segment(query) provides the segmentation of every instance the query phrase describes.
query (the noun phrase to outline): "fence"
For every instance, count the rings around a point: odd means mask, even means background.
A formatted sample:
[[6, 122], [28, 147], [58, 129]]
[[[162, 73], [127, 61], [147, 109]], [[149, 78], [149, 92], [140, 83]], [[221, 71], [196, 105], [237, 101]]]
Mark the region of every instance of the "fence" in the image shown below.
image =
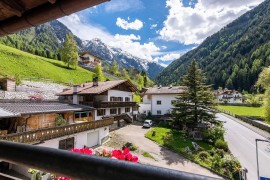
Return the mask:
[[262, 120], [255, 120], [248, 117], [240, 116], [225, 110], [221, 109], [217, 109], [217, 111], [227, 114], [241, 120], [258, 128], [262, 130], [266, 131], [270, 133], [270, 125], [266, 124], [262, 122], [260, 121]]

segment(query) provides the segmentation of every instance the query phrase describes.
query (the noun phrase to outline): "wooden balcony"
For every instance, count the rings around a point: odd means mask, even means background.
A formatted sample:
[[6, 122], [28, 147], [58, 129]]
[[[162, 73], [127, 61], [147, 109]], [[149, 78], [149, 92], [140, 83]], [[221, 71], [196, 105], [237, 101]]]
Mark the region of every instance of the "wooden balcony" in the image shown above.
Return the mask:
[[105, 119], [97, 121], [85, 122], [86, 123], [73, 124], [62, 126], [43, 129], [19, 133], [10, 134], [6, 135], [0, 136], [0, 140], [5, 140], [13, 142], [24, 143], [33, 144], [39, 142], [48, 140], [74, 134], [77, 133], [94, 129], [106, 126], [113, 124], [114, 118], [105, 118]]
[[120, 102], [114, 101], [102, 101], [98, 102], [94, 102], [93, 104], [95, 109], [96, 108], [104, 108], [119, 107], [132, 107], [136, 106], [136, 102], [122, 102], [118, 101]]

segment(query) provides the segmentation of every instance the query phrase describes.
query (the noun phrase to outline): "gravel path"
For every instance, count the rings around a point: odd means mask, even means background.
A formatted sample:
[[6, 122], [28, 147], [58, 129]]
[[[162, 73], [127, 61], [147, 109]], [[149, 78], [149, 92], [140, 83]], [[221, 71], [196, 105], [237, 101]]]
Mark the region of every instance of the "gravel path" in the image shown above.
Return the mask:
[[[150, 129], [144, 129], [140, 124], [136, 125], [132, 124], [122, 128], [110, 133], [111, 138], [109, 142], [106, 143], [99, 149], [104, 148], [108, 149], [117, 148], [121, 148], [126, 142], [130, 142], [136, 145], [139, 149], [132, 153], [138, 156], [140, 163], [157, 166], [182, 171], [199, 174], [207, 176], [215, 177], [220, 178], [220, 177], [208, 170], [186, 159], [180, 155], [160, 146], [154, 142], [144, 137], [144, 136]], [[142, 156], [142, 152], [147, 152], [152, 155], [154, 159]]]

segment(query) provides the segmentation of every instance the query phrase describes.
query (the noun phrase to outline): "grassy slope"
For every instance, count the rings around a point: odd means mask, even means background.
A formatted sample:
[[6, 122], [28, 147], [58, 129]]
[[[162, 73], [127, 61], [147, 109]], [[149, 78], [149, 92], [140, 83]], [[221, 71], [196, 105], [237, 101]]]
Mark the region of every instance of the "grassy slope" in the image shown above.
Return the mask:
[[253, 107], [237, 106], [220, 106], [222, 105], [218, 106], [218, 108], [225, 110], [238, 115], [249, 116], [255, 116], [264, 117], [263, 108], [264, 107]]
[[92, 80], [93, 73], [84, 69], [79, 67], [75, 70], [69, 69], [66, 68], [65, 64], [60, 61], [49, 59], [34, 55], [9, 47], [0, 44], [0, 75], [9, 76], [15, 76], [15, 74], [19, 74], [22, 77], [34, 77], [51, 79], [56, 81], [65, 82], [67, 83], [71, 81], [73, 83], [81, 83]]

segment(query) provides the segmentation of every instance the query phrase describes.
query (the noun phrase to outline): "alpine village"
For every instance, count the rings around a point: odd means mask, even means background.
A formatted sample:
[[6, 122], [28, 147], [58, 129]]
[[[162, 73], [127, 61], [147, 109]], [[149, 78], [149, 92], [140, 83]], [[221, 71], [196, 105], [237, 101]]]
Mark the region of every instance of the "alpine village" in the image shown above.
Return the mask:
[[105, 179], [168, 180], [204, 180], [221, 179], [244, 180], [270, 180], [270, 0], [252, 0], [238, 1], [216, 0], [166, 0], [162, 1], [148, 0], [0, 0], [0, 180], [101, 180]]

